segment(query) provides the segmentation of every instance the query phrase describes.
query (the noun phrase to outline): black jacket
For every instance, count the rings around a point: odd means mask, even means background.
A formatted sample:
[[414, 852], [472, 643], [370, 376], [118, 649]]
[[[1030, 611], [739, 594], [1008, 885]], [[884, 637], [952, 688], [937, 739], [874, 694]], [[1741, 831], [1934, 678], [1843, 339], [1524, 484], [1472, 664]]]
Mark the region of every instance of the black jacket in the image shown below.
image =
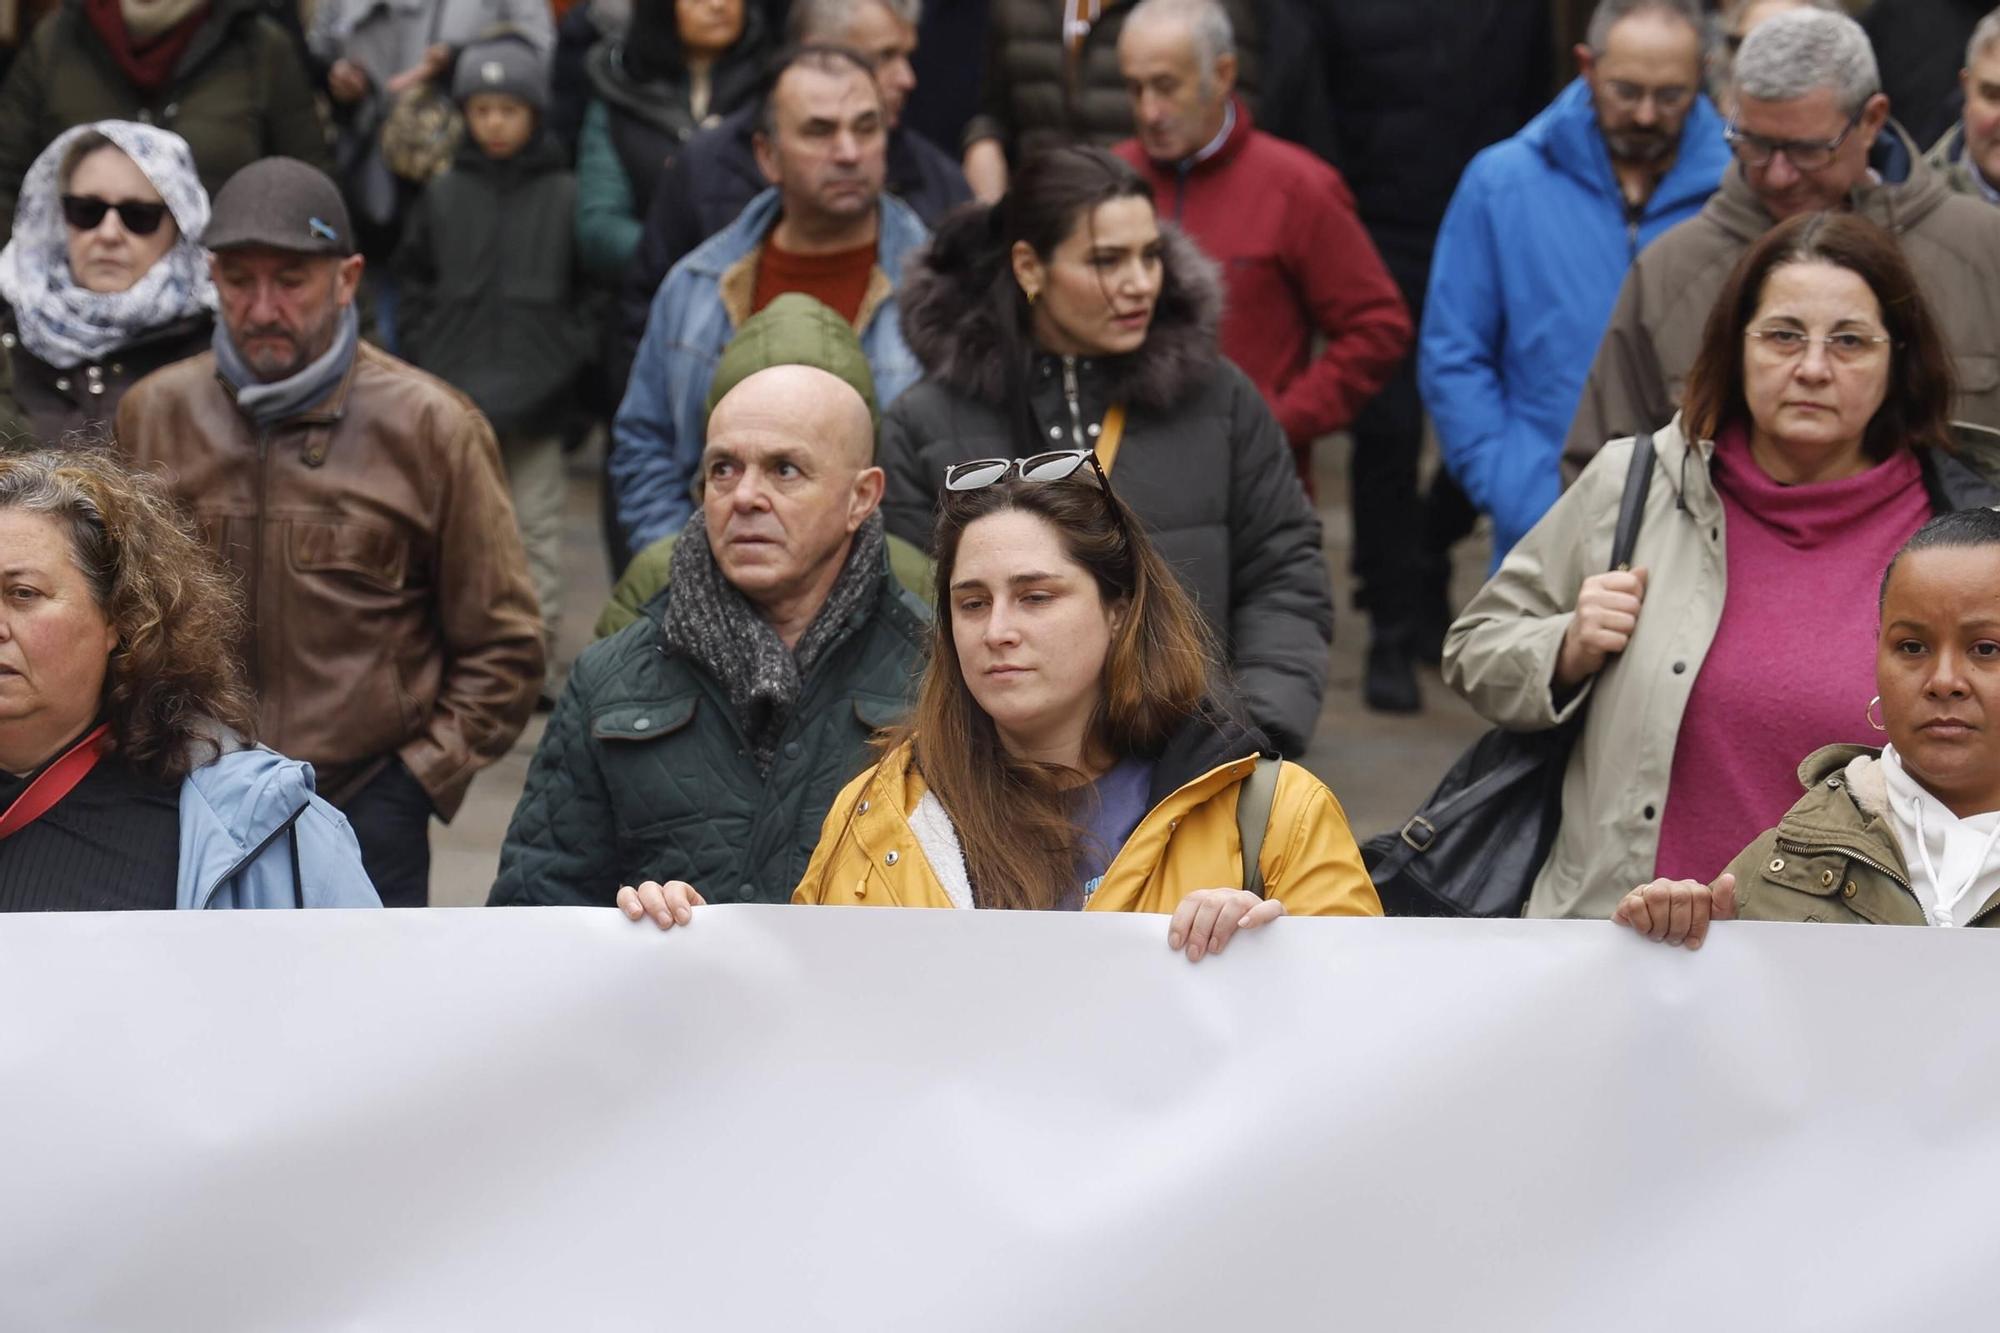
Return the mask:
[[209, 350], [214, 321], [204, 313], [146, 332], [96, 362], [60, 370], [37, 357], [20, 344], [11, 315], [0, 326], [0, 374], [0, 439], [56, 444], [67, 441], [108, 442], [119, 403], [128, 387], [160, 368]]
[[[753, 144], [757, 108], [748, 106], [687, 141], [652, 191], [641, 242], [620, 297], [619, 336], [613, 372], [621, 386], [638, 348], [656, 291], [672, 267], [702, 242], [731, 223], [749, 201], [769, 186], [756, 163]], [[956, 161], [918, 134], [899, 127], [888, 138], [886, 188], [913, 209], [932, 229], [954, 208], [972, 198]]]
[[449, 170], [432, 181], [411, 213], [395, 264], [403, 285], [399, 333], [405, 358], [469, 395], [501, 435], [557, 430], [570, 401], [570, 391], [591, 350], [587, 323], [575, 305], [575, 184], [554, 141], [543, 133], [513, 158], [503, 162], [491, 161], [467, 136]]
[[920, 602], [899, 587], [884, 561], [879, 596], [862, 627], [818, 661], [805, 681], [768, 776], [758, 773], [722, 682], [667, 648], [660, 622], [671, 587], [623, 630], [590, 646], [577, 661], [536, 753], [505, 839], [490, 904], [611, 905], [620, 886], [646, 879], [690, 881], [712, 902], [788, 902], [807, 865], [835, 795], [870, 762], [870, 735], [902, 718], [920, 663], [930, 618]]
[[1883, 91], [1890, 97], [1892, 114], [1920, 145], [1930, 145], [1943, 137], [1960, 117], [1964, 100], [1958, 78], [1969, 39], [1979, 20], [1993, 7], [1988, 0], [1875, 0], [1861, 19], [1876, 53]]
[[1289, 756], [1303, 752], [1317, 725], [1326, 679], [1334, 610], [1317, 517], [1300, 487], [1283, 432], [1249, 378], [1222, 357], [1215, 342], [1221, 290], [1214, 268], [1179, 232], [1168, 229], [1167, 279], [1146, 344], [1129, 356], [1073, 362], [1042, 355], [1025, 372], [1036, 437], [1027, 440], [1012, 407], [1005, 345], [991, 304], [964, 273], [938, 271], [927, 251], [911, 264], [898, 295], [905, 339], [926, 369], [926, 378], [896, 400], [882, 418], [880, 458], [888, 477], [884, 508], [891, 533], [927, 546], [943, 471], [951, 462], [1073, 447], [1064, 370], [1077, 375], [1080, 419], [1096, 423], [1113, 403], [1125, 404], [1127, 417], [1113, 481], [1193, 596], [1222, 641], [1248, 717]]
[[[629, 47], [621, 40], [599, 42], [586, 59], [585, 68], [594, 98], [607, 106], [612, 141], [636, 201], [651, 201], [668, 162], [703, 126], [691, 115], [689, 83], [684, 70], [649, 79], [636, 78], [629, 69]], [[711, 73], [710, 114], [725, 117], [755, 102], [767, 52], [756, 10], [746, 10], [744, 36], [717, 61]]]

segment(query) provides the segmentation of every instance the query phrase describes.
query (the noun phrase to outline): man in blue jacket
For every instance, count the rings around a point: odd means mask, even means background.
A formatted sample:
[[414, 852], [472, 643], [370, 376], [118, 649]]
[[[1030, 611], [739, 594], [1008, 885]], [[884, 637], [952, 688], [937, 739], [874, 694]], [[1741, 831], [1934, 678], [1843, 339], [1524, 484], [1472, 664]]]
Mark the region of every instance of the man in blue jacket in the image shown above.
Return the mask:
[[884, 190], [886, 115], [874, 72], [860, 56], [841, 48], [804, 48], [780, 73], [763, 107], [756, 143], [759, 166], [773, 186], [751, 201], [735, 221], [678, 262], [657, 291], [623, 401], [614, 419], [607, 474], [622, 534], [633, 552], [680, 529], [694, 510], [692, 491], [704, 442], [708, 391], [722, 350], [742, 323], [785, 291], [803, 291], [850, 320], [862, 342], [879, 400], [885, 406], [922, 374], [901, 333], [895, 288], [907, 257], [929, 239], [916, 213]]
[[1420, 337], [1419, 380], [1447, 468], [1493, 524], [1495, 566], [1559, 496], [1561, 447], [1628, 265], [1655, 236], [1696, 213], [1717, 187], [1730, 159], [1720, 116], [1701, 92], [1701, 14], [1695, 0], [1600, 0], [1577, 56], [1582, 75], [1518, 135], [1479, 153], [1462, 177], [1440, 231]]

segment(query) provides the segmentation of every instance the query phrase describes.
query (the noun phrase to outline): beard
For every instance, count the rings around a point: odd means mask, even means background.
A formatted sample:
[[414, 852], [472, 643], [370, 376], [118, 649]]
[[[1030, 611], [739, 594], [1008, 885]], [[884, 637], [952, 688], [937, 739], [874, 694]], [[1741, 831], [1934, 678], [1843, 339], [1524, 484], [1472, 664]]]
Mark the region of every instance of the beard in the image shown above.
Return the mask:
[[1608, 151], [1614, 160], [1630, 164], [1649, 165], [1658, 163], [1671, 155], [1677, 143], [1677, 137], [1659, 129], [1628, 128], [1623, 130], [1603, 132]]

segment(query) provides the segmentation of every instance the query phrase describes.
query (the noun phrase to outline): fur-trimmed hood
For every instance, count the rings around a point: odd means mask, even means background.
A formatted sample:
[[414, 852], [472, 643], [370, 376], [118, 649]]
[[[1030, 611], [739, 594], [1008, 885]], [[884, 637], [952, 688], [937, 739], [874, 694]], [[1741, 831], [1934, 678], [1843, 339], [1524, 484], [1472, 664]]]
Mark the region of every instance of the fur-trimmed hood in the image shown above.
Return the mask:
[[[1196, 385], [1204, 382], [1222, 361], [1216, 338], [1223, 298], [1220, 270], [1178, 227], [1162, 222], [1164, 282], [1147, 339], [1137, 352], [1098, 361], [1110, 399], [1152, 412], [1167, 412]], [[961, 266], [944, 271], [933, 264], [940, 248], [935, 242], [911, 258], [898, 294], [903, 336], [929, 376], [951, 390], [990, 405], [1003, 405], [1009, 392], [1008, 342], [992, 300], [975, 270]]]

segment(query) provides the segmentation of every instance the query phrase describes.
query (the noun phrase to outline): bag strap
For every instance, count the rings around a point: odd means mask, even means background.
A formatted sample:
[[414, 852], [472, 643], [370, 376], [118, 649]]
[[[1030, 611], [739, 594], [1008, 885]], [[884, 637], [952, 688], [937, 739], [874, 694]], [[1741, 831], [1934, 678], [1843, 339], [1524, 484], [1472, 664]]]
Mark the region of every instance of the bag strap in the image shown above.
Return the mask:
[[1238, 795], [1237, 820], [1242, 852], [1243, 888], [1261, 898], [1266, 896], [1260, 858], [1274, 801], [1275, 791], [1282, 760], [1260, 755], [1250, 775], [1244, 781]]
[[1630, 570], [1654, 471], [1655, 452], [1652, 432], [1643, 432], [1635, 438], [1618, 514], [1611, 557], [1611, 569], [1618, 571]]
[[98, 725], [46, 768], [0, 815], [0, 839], [11, 837], [50, 810], [79, 785], [112, 746], [111, 725], [108, 721]]
[[1126, 411], [1123, 404], [1113, 404], [1105, 413], [1100, 426], [1100, 433], [1095, 452], [1100, 465], [1108, 477], [1116, 463], [1125, 427]]

